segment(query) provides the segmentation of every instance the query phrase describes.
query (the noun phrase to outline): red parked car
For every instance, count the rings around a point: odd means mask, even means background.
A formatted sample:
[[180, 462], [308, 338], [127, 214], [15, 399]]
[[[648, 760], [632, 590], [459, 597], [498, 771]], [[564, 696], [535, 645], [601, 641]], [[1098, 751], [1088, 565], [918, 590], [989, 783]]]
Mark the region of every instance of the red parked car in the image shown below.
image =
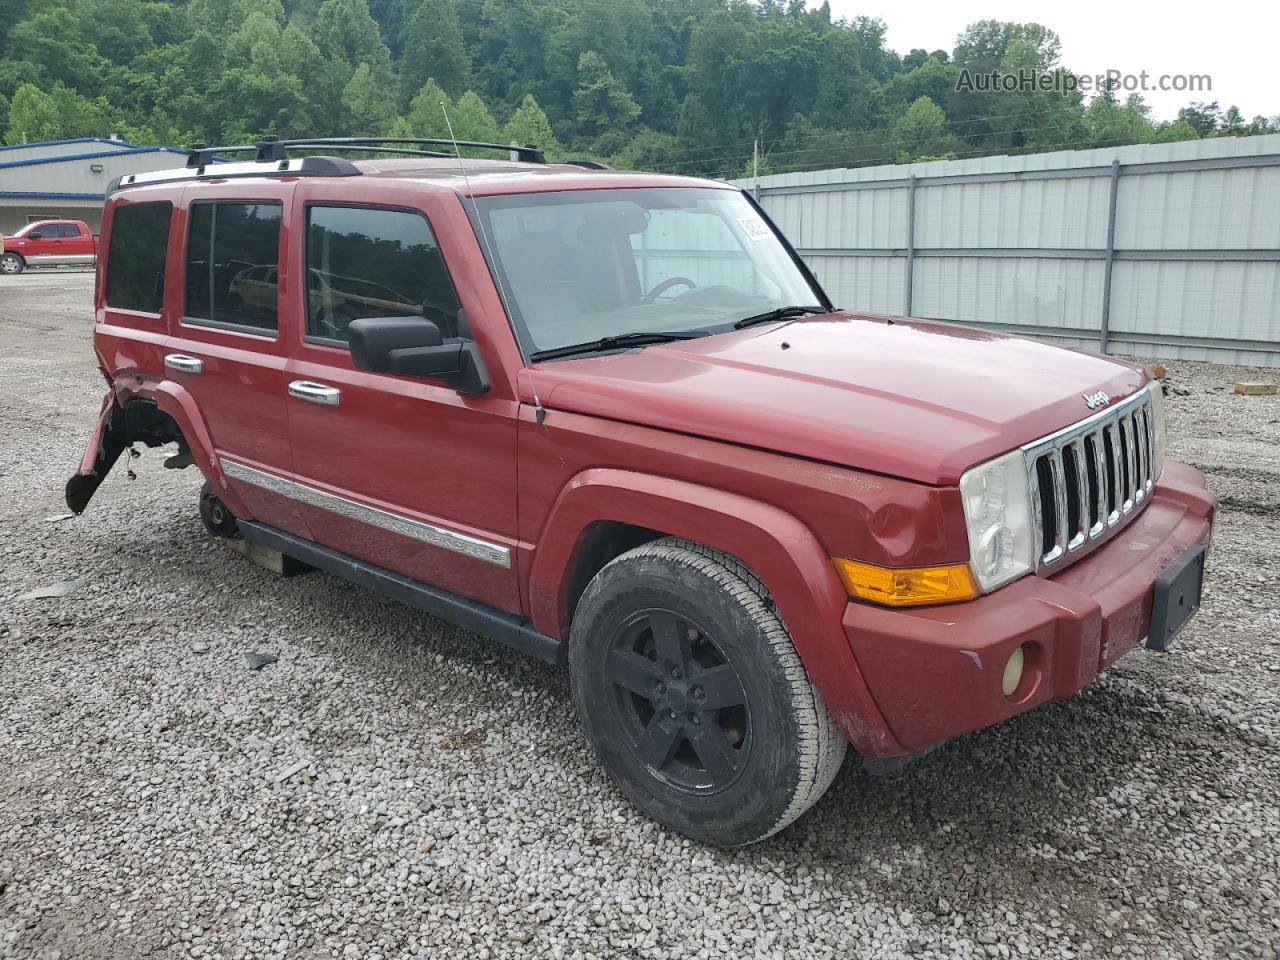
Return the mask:
[[28, 224], [12, 235], [0, 240], [0, 274], [19, 274], [29, 267], [73, 265], [93, 265], [96, 261], [98, 238], [94, 236], [85, 222], [76, 220], [44, 220]]
[[361, 149], [350, 141], [264, 142], [255, 161], [217, 163], [211, 151], [193, 151], [189, 169], [128, 177], [109, 193], [97, 287], [95, 347], [110, 389], [66, 501], [79, 514], [126, 445], [177, 443], [174, 465], [194, 463], [206, 479], [200, 510], [208, 529], [350, 579], [553, 663], [566, 663], [587, 737], [624, 793], [674, 830], [720, 845], [748, 844], [784, 828], [824, 794], [850, 743], [866, 759], [904, 758], [1079, 690], [1136, 645], [1163, 650], [1198, 606], [1215, 502], [1197, 470], [1166, 458], [1161, 386], [1143, 369], [1112, 359], [942, 323], [839, 311], [751, 197], [721, 182], [546, 164], [532, 147], [518, 161], [441, 158], [433, 141], [377, 143], [409, 157], [360, 160], [294, 154]]

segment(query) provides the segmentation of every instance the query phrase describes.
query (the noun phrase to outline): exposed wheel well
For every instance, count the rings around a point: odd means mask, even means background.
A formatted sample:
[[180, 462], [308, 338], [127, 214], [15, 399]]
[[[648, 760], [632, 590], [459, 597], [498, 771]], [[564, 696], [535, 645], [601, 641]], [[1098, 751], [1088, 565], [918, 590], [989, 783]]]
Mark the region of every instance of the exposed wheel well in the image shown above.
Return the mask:
[[595, 521], [584, 530], [575, 547], [561, 591], [561, 620], [564, 635], [567, 640], [575, 610], [587, 586], [597, 573], [614, 558], [642, 544], [669, 536], [664, 532], [630, 524], [612, 521]]
[[191, 461], [188, 445], [177, 422], [148, 399], [132, 399], [123, 408], [114, 400], [100, 438], [96, 457], [92, 469], [73, 475], [66, 485], [65, 496], [69, 508], [78, 515], [82, 512], [120, 455], [133, 443], [141, 442], [150, 447], [157, 447], [172, 442], [178, 443], [180, 456], [187, 462], [174, 464], [184, 466]]

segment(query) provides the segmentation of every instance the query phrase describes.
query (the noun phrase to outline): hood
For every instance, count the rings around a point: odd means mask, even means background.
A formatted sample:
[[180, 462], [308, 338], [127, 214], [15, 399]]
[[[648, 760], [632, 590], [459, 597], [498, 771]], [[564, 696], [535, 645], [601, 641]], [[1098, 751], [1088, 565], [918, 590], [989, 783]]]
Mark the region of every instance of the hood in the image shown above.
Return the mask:
[[651, 346], [618, 354], [546, 362], [529, 367], [524, 376], [546, 408], [629, 422], [778, 452], [935, 485], [956, 484], [965, 469], [1090, 416], [1083, 396], [1104, 390], [1114, 403], [1145, 386], [1146, 372], [1105, 357], [947, 323], [838, 312], [693, 340]]

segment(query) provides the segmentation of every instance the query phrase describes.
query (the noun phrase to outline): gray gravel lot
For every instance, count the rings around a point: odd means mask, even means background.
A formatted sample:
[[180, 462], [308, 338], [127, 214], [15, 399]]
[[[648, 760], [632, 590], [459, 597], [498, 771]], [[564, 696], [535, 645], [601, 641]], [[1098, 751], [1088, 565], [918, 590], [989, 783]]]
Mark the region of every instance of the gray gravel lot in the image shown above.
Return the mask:
[[[92, 274], [25, 274], [0, 284], [0, 957], [859, 957], [1278, 957], [1280, 930], [1280, 398], [1231, 396], [1234, 379], [1275, 379], [1276, 372], [1169, 362], [1171, 453], [1205, 468], [1222, 503], [1204, 608], [1167, 656], [1136, 651], [1082, 695], [948, 744], [892, 779], [869, 778], [851, 758], [824, 801], [789, 830], [762, 845], [725, 854], [666, 833], [630, 808], [595, 766], [573, 713], [566, 675], [320, 573], [280, 581], [205, 536], [196, 514], [197, 473], [162, 470], [160, 451], [145, 451], [132, 484], [120, 464], [83, 518], [63, 519], [62, 486], [80, 457], [104, 388], [90, 352]], [[31, 589], [79, 579], [83, 586], [63, 598], [21, 599]], [[247, 651], [276, 654], [278, 662], [251, 671]]]

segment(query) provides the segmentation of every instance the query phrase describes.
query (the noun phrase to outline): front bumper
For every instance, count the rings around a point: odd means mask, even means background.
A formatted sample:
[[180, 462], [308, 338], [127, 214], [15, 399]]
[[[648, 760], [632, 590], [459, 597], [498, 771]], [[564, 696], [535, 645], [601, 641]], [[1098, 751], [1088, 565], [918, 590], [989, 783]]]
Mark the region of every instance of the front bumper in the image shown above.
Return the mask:
[[[1145, 638], [1149, 624], [1154, 583], [1161, 572], [1190, 546], [1209, 543], [1215, 502], [1198, 470], [1180, 462], [1168, 461], [1144, 511], [1106, 544], [1051, 578], [1028, 576], [979, 599], [965, 603], [912, 610], [896, 610], [850, 602], [843, 617], [844, 630], [871, 693], [895, 737], [907, 751], [917, 751], [954, 736], [988, 726], [1048, 701], [1073, 695]], [[1025, 679], [1012, 698], [1002, 691], [1003, 670], [1010, 654], [1025, 643]]]

